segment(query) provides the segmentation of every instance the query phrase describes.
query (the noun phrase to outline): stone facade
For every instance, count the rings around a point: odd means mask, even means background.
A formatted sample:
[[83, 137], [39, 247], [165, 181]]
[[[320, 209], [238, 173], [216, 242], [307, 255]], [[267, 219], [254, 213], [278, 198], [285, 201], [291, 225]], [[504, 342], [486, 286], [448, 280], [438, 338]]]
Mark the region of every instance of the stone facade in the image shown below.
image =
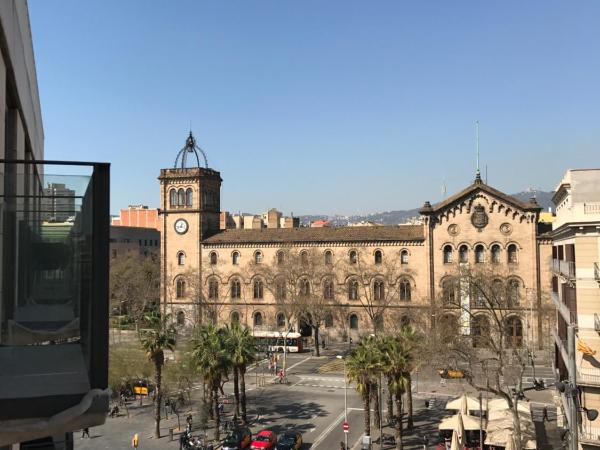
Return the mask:
[[[538, 224], [540, 209], [535, 201], [524, 203], [483, 183], [479, 177], [464, 190], [436, 205], [425, 204], [421, 211], [421, 221], [413, 225], [330, 228], [219, 229], [218, 200], [211, 209], [195, 203], [199, 191], [210, 189], [218, 196], [221, 179], [217, 171], [195, 168], [161, 170], [162, 262], [162, 303], [165, 310], [175, 315], [181, 324], [193, 324], [205, 319], [202, 309], [210, 307], [219, 322], [226, 323], [234, 319], [253, 327], [281, 328], [280, 311], [272, 289], [260, 289], [256, 283], [269, 283], [259, 275], [258, 265], [276, 265], [278, 251], [318, 253], [331, 261], [335, 296], [331, 302], [336, 313], [325, 321], [321, 334], [331, 340], [372, 333], [373, 318], [368, 311], [376, 279], [383, 279], [387, 307], [379, 319], [384, 327], [393, 327], [408, 320], [426, 328], [436, 323], [432, 315], [444, 294], [443, 283], [461, 267], [488, 267], [504, 279], [518, 283], [518, 301], [509, 312], [518, 320], [515, 333], [520, 334], [519, 343], [537, 347], [547, 346], [551, 318], [550, 277], [548, 269], [551, 252], [551, 241], [539, 231]], [[194, 204], [190, 207], [173, 207], [168, 204], [169, 191], [181, 188], [193, 190]], [[363, 280], [356, 300], [349, 292], [349, 284], [353, 278]], [[185, 232], [175, 230], [175, 223], [184, 218], [189, 226]], [[457, 315], [456, 310], [448, 309], [443, 315]], [[295, 329], [302, 329], [302, 323], [291, 324]], [[359, 263], [351, 263], [354, 251]], [[217, 229], [205, 225], [214, 221]], [[205, 170], [212, 175], [202, 177]]]

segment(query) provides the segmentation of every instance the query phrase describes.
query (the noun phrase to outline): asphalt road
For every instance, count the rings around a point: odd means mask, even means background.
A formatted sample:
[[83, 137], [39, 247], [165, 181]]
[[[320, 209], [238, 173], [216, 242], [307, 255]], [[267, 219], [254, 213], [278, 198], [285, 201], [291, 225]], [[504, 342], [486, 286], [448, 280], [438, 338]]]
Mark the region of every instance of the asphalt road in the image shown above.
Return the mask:
[[[289, 430], [296, 430], [302, 432], [304, 443], [303, 450], [338, 450], [344, 438], [342, 427], [344, 419], [344, 378], [342, 372], [322, 373], [318, 370], [322, 365], [335, 359], [335, 355], [342, 352], [347, 347], [327, 348], [323, 357], [315, 358], [306, 353], [288, 356], [288, 384], [277, 384], [273, 376], [267, 374], [266, 364], [251, 369], [246, 376], [249, 418], [251, 431], [255, 433], [263, 429], [270, 429], [278, 433]], [[80, 438], [80, 434], [75, 434], [75, 447], [82, 449], [131, 449], [131, 439], [134, 433], [138, 433], [140, 441], [139, 449], [178, 449], [177, 433], [174, 441], [168, 441], [169, 428], [177, 428], [177, 419], [171, 415], [161, 422], [163, 438], [157, 440], [153, 438], [153, 408], [147, 398], [144, 406], [129, 405], [129, 418], [124, 414], [116, 418], [107, 418], [105, 425], [91, 429], [91, 438]], [[439, 400], [440, 409], [430, 411], [424, 407], [424, 400], [432, 398], [446, 399], [469, 390], [468, 386], [460, 380], [452, 380], [442, 383], [437, 375], [432, 371], [417, 375], [414, 383], [415, 429], [406, 435], [405, 448], [422, 449], [422, 436], [428, 435], [432, 447], [437, 437], [437, 424], [444, 414], [443, 408], [444, 400]], [[363, 428], [362, 402], [353, 386], [349, 386], [347, 416], [350, 427], [348, 442], [350, 448], [360, 448], [359, 442]], [[194, 401], [186, 406], [180, 416], [182, 424], [189, 410], [197, 418], [200, 405], [201, 389], [198, 385], [193, 396]], [[536, 401], [547, 404], [552, 394], [548, 392]], [[231, 417], [231, 406], [226, 406], [226, 416]], [[195, 423], [194, 434], [200, 434], [199, 424]], [[225, 387], [226, 393], [233, 390], [229, 382]], [[388, 427], [384, 433], [394, 433]], [[212, 430], [208, 430], [208, 435], [212, 437]]]

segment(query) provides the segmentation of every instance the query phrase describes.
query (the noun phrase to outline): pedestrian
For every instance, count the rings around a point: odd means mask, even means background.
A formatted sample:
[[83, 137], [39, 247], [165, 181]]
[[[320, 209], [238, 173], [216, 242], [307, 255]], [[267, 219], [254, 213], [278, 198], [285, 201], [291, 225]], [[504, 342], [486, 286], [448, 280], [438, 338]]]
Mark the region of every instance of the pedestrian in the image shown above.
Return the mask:
[[271, 374], [272, 370], [272, 363], [271, 359], [269, 359], [268, 364], [268, 370]]
[[347, 449], [343, 441], [340, 441], [340, 449], [343, 450], [347, 450]]
[[89, 438], [90, 438], [89, 429], [89, 427], [84, 427], [86, 428], [83, 428], [82, 432], [82, 436], [80, 437], [85, 438], [87, 436]]
[[280, 370], [279, 375], [279, 383], [282, 384], [283, 384], [284, 374], [283, 370], [284, 369]]
[[549, 421], [548, 413], [548, 409], [547, 406], [544, 406], [543, 411], [543, 422]]
[[325, 345], [325, 341], [326, 340], [322, 339], [322, 348], [325, 349], [326, 348]]
[[278, 365], [276, 361], [274, 364], [273, 375], [274, 373], [274, 375], [278, 373]]

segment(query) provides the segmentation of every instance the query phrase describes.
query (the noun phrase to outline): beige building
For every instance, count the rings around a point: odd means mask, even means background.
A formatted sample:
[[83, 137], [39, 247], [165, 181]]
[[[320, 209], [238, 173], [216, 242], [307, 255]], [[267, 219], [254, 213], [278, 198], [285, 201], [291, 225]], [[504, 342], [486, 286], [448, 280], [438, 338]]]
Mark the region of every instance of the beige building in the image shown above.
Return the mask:
[[[557, 187], [553, 199], [556, 206], [556, 216], [553, 223], [552, 276], [552, 298], [557, 308], [557, 326], [553, 333], [556, 351], [555, 365], [558, 380], [564, 381], [569, 378], [568, 360], [570, 356], [574, 358], [576, 370], [575, 376], [580, 392], [580, 403], [582, 407], [600, 410], [600, 318], [600, 169], [589, 170], [568, 170]], [[580, 443], [583, 448], [600, 446], [600, 418], [590, 422], [585, 415], [581, 413], [578, 426]], [[567, 343], [567, 330], [568, 326], [574, 326], [576, 335], [576, 351], [570, 355]], [[563, 396], [563, 410], [568, 413], [567, 399]]]
[[[413, 225], [353, 227], [219, 229], [219, 189], [221, 181], [219, 172], [200, 167], [188, 168], [179, 163], [176, 168], [161, 170], [162, 264], [162, 300], [164, 308], [176, 316], [180, 324], [193, 324], [203, 319], [202, 309], [208, 308], [223, 322], [238, 320], [254, 328], [282, 328], [285, 322], [271, 284], [263, 274], [288, 252], [320, 255], [331, 268], [331, 276], [321, 282], [312, 280], [311, 292], [323, 292], [325, 307], [331, 310], [323, 322], [321, 332], [328, 339], [339, 339], [371, 332], [374, 320], [388, 327], [409, 320], [427, 327], [431, 324], [433, 311], [444, 298], [457, 295], [448, 291], [450, 277], [456, 276], [458, 267], [487, 267], [511, 287], [514, 297], [506, 322], [515, 345], [547, 346], [554, 309], [549, 296], [551, 242], [538, 232], [539, 207], [535, 201], [524, 203], [483, 183], [479, 176], [467, 188], [436, 205], [426, 202], [421, 211], [421, 222]], [[443, 320], [461, 328], [463, 333], [486, 332], [484, 311], [477, 312], [478, 304], [468, 295], [460, 300], [466, 308], [477, 313], [478, 326], [473, 328], [460, 317], [459, 308], [447, 308], [433, 317], [433, 323]], [[373, 302], [386, 301], [385, 311], [378, 310], [373, 314]], [[291, 326], [305, 333], [310, 331], [297, 319]], [[176, 194], [190, 191], [191, 200]]]

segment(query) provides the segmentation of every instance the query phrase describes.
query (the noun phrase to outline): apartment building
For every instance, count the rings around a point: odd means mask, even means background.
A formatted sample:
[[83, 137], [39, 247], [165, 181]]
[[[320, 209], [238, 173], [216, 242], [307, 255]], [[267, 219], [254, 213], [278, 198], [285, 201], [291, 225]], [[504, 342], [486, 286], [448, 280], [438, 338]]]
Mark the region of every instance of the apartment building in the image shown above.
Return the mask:
[[[552, 233], [552, 298], [557, 308], [557, 326], [553, 333], [555, 344], [555, 367], [559, 381], [574, 380], [578, 389], [575, 393], [578, 424], [569, 423], [571, 431], [577, 429], [580, 446], [584, 448], [600, 447], [600, 419], [590, 421], [585, 409], [600, 409], [600, 193], [600, 169], [567, 170], [552, 197], [557, 210]], [[567, 418], [571, 405], [569, 396], [562, 394], [562, 406]], [[568, 342], [569, 327], [574, 331], [574, 339]]]

